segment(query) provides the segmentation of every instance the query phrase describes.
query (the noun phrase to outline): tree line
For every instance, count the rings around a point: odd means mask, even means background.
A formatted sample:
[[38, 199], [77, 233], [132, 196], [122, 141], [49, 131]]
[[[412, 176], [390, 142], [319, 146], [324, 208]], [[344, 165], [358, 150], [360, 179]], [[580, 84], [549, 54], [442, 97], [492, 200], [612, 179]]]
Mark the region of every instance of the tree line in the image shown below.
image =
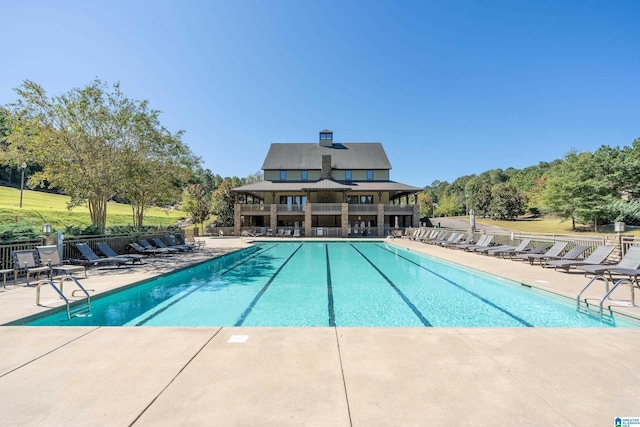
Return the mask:
[[118, 83], [111, 85], [97, 79], [84, 87], [73, 89], [59, 96], [48, 96], [43, 88], [34, 82], [26, 80], [16, 90], [19, 100], [0, 108], [0, 164], [3, 174], [11, 180], [12, 171], [20, 171], [22, 164], [29, 164], [29, 185], [51, 189], [70, 196], [69, 208], [81, 205], [88, 206], [93, 227], [99, 233], [104, 233], [109, 200], [131, 204], [133, 227], [142, 227], [145, 214], [150, 207], [179, 207], [190, 215], [193, 223], [201, 223], [214, 214], [229, 224], [229, 204], [233, 205], [229, 189], [261, 178], [259, 172], [247, 178], [224, 178], [202, 167], [202, 160], [194, 154], [182, 140], [183, 131], [171, 132], [161, 124], [159, 111], [152, 109], [147, 101], [133, 100], [124, 95]]
[[590, 225], [596, 231], [599, 225], [619, 221], [640, 226], [640, 139], [635, 139], [630, 146], [620, 147], [602, 146], [594, 152], [583, 152], [571, 151], [564, 158], [519, 169], [492, 169], [477, 175], [465, 175], [451, 182], [433, 181], [418, 197], [422, 215], [458, 215], [468, 213], [472, 208], [477, 216], [495, 219], [513, 219], [526, 213], [533, 215], [552, 214], [571, 221], [574, 231], [577, 223]]

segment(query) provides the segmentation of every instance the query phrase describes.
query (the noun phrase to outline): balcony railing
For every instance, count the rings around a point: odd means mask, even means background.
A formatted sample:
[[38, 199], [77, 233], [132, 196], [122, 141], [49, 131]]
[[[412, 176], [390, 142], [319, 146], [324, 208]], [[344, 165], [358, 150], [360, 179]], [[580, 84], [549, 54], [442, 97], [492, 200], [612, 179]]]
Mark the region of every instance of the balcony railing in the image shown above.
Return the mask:
[[371, 204], [349, 204], [349, 213], [377, 213], [378, 207], [377, 205]]
[[241, 213], [245, 214], [256, 213], [254, 214], [263, 213], [269, 213], [270, 211], [270, 204], [242, 204], [240, 205]]
[[291, 204], [278, 204], [277, 207], [277, 212], [280, 213], [303, 213], [305, 210], [305, 206], [307, 205]]
[[312, 214], [341, 214], [342, 210], [342, 203], [312, 203]]
[[412, 214], [414, 211], [414, 205], [412, 204], [405, 205], [397, 204], [385, 204], [384, 209], [385, 214]]

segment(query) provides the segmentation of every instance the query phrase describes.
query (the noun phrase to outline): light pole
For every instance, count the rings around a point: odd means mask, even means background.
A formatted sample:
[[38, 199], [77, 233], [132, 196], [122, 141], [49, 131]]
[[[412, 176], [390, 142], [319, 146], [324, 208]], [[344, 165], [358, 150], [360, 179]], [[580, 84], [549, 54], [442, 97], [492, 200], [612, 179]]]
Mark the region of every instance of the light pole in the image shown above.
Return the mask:
[[20, 198], [19, 207], [22, 208], [23, 194], [24, 183], [24, 179], [25, 171], [27, 166], [26, 162], [23, 162], [21, 166], [22, 168], [21, 185], [20, 194]]
[[465, 194], [465, 199], [466, 211], [466, 215], [469, 215], [469, 207], [468, 203], [469, 201], [469, 195], [467, 194]]

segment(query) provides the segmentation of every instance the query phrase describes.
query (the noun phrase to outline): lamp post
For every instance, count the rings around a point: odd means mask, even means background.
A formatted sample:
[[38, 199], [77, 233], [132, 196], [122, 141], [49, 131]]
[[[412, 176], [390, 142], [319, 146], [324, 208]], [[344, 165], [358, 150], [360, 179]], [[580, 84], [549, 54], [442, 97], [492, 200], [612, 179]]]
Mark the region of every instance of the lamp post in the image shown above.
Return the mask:
[[469, 215], [469, 195], [467, 194], [465, 194], [465, 201], [466, 211], [466, 215]]
[[26, 162], [23, 162], [21, 166], [22, 170], [21, 181], [20, 198], [19, 207], [22, 208], [23, 194], [24, 183], [24, 179], [25, 171], [27, 166]]

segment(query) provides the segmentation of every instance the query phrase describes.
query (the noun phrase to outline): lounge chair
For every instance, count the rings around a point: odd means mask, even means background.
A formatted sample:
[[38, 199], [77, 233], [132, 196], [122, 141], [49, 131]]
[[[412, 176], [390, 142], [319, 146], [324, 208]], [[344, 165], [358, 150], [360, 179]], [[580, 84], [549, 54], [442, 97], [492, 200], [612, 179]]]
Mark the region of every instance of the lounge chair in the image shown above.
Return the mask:
[[412, 240], [420, 241], [424, 243], [434, 240], [438, 239], [446, 231], [438, 230], [434, 230], [429, 233], [428, 230], [424, 230], [426, 231], [422, 233], [416, 238]]
[[487, 255], [494, 256], [500, 256], [512, 252], [519, 252], [525, 250], [532, 240], [527, 238], [521, 241], [517, 246], [488, 248]]
[[611, 264], [579, 265], [575, 268], [585, 272], [585, 275], [590, 273], [597, 275], [608, 273], [611, 279], [611, 274], [614, 273], [626, 275], [627, 274], [636, 275], [629, 272], [635, 271], [640, 268], [640, 246], [630, 246], [625, 254], [617, 264]]
[[165, 244], [162, 240], [156, 237], [155, 237], [151, 239], [154, 245], [158, 248], [165, 249], [173, 253], [184, 252], [188, 251], [187, 250], [187, 249], [183, 247], [170, 247]]
[[295, 229], [293, 233], [293, 237], [301, 237], [300, 229]]
[[442, 231], [434, 238], [426, 238], [419, 240], [424, 243], [434, 244], [438, 244], [447, 240], [452, 233], [448, 232]]
[[594, 250], [592, 254], [585, 259], [581, 261], [573, 260], [556, 260], [548, 261], [545, 266], [550, 267], [554, 267], [554, 271], [560, 268], [568, 272], [572, 267], [583, 265], [592, 265], [601, 264], [611, 253], [615, 248], [612, 246], [606, 246], [602, 245], [604, 246], [599, 246]]
[[434, 242], [434, 244], [437, 244], [441, 246], [445, 246], [449, 244], [454, 244], [458, 242], [462, 239], [463, 235], [463, 233], [452, 233], [452, 234], [447, 240], [439, 242]]
[[470, 243], [473, 238], [473, 233], [467, 233], [467, 235], [463, 241], [461, 237], [465, 237], [463, 233], [458, 233], [458, 237], [456, 237], [453, 241], [449, 242], [450, 241], [440, 243], [440, 246], [447, 247], [448, 247], [459, 244]]
[[36, 247], [41, 262], [52, 268], [52, 275], [56, 272], [66, 275], [71, 275], [78, 272], [83, 272], [86, 279], [87, 277], [86, 266], [82, 265], [76, 265], [64, 264], [60, 258], [60, 254], [56, 245], [51, 245], [47, 246], [40, 246]]
[[569, 243], [567, 242], [555, 242], [546, 252], [538, 254], [526, 253], [518, 255], [513, 259], [523, 260], [527, 260], [531, 263], [529, 264], [533, 265], [537, 259], [542, 265], [542, 261], [547, 257], [555, 257], [559, 256]]
[[456, 249], [467, 249], [465, 248], [481, 245], [485, 240], [489, 238], [490, 235], [484, 234], [479, 237], [477, 241], [473, 242], [473, 240], [469, 243], [464, 243], [460, 244], [452, 245], [449, 247]]
[[473, 239], [473, 233], [468, 233], [464, 241], [461, 242], [460, 240], [452, 242], [443, 242], [442, 241], [441, 246], [446, 247], [453, 247], [457, 245], [467, 244], [471, 244], [471, 243]]
[[513, 260], [520, 255], [527, 254], [538, 254], [542, 253], [551, 247], [553, 243], [544, 243], [536, 246], [530, 249], [526, 249], [519, 251], [510, 251], [504, 254], [509, 256]]
[[278, 229], [277, 232], [277, 237], [284, 237], [284, 234], [285, 230], [283, 229]]
[[461, 248], [467, 251], [473, 251], [479, 248], [488, 247], [491, 243], [494, 237], [494, 235], [484, 235], [483, 238], [479, 239], [478, 244], [469, 246]]
[[176, 233], [174, 236], [176, 241], [179, 245], [186, 245], [184, 244], [192, 245], [197, 249], [199, 249], [205, 246], [206, 242], [202, 240], [194, 239], [196, 238], [192, 235], [188, 233], [184, 234], [188, 237], [186, 242], [185, 239], [181, 234]]
[[420, 230], [421, 229], [417, 228], [408, 233], [406, 233], [400, 238], [407, 239], [412, 239], [416, 237], [420, 234]]
[[284, 237], [292, 237], [292, 230], [288, 229], [284, 231]]
[[128, 261], [124, 259], [112, 257], [102, 258], [95, 254], [89, 245], [85, 243], [76, 243], [75, 246], [80, 252], [84, 260], [78, 260], [84, 265], [99, 265], [103, 264], [114, 265], [118, 267], [126, 265]]
[[116, 258], [120, 258], [128, 260], [132, 265], [136, 262], [142, 263], [143, 258], [144, 259], [148, 257], [146, 255], [136, 254], [131, 254], [121, 255], [116, 252], [105, 242], [98, 242], [97, 245], [97, 249], [103, 254], [107, 257]]
[[164, 236], [167, 246], [172, 247], [185, 249], [185, 251], [193, 251], [196, 247], [195, 245], [187, 244], [178, 244], [172, 235], [166, 235]]
[[14, 284], [16, 283], [18, 274], [22, 272], [26, 273], [26, 284], [29, 285], [30, 274], [34, 274], [38, 277], [45, 272], [50, 279], [53, 270], [50, 266], [42, 264], [39, 258], [36, 250], [18, 250], [11, 253], [14, 269]]
[[493, 251], [500, 251], [498, 250], [513, 248], [513, 246], [511, 245], [503, 244], [505, 245], [500, 245], [481, 247], [473, 249], [473, 252], [476, 252], [484, 254], [488, 254], [488, 252]]
[[146, 239], [139, 239], [138, 242], [144, 248], [149, 250], [153, 249], [161, 252], [165, 254], [169, 254], [169, 255], [179, 252], [176, 250], [170, 250], [166, 248], [162, 248], [151, 245]]
[[270, 228], [267, 230], [266, 237], [273, 237], [274, 233], [273, 235], [273, 229]]
[[570, 261], [571, 260], [576, 261], [580, 255], [581, 256], [590, 246], [582, 245], [578, 245], [573, 248], [566, 253], [562, 256], [554, 257], [545, 257], [543, 261], [541, 261], [543, 267], [546, 267], [549, 261], [556, 260]]
[[130, 241], [129, 246], [131, 248], [139, 254], [144, 255], [150, 255], [154, 256], [159, 255], [169, 255], [171, 254], [167, 251], [157, 248], [146, 248], [135, 242], [131, 242]]

